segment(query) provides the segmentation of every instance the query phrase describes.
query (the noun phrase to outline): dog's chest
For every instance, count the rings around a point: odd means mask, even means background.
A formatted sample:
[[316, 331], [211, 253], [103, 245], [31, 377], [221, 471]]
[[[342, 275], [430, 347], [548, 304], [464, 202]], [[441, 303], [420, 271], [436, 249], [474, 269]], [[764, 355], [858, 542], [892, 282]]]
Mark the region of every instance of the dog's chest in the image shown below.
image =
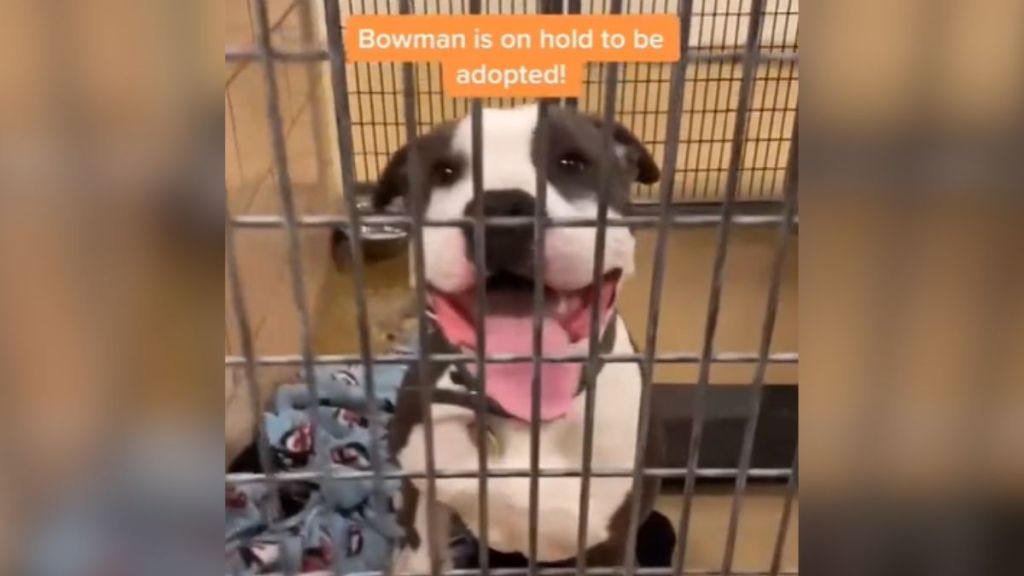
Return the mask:
[[[488, 469], [497, 472], [524, 472], [522, 477], [488, 476], [489, 537], [493, 548], [505, 551], [524, 551], [528, 548], [529, 480], [525, 474], [530, 468], [530, 426], [526, 423], [509, 419], [488, 418], [491, 435]], [[641, 374], [634, 363], [605, 364], [599, 375], [596, 386], [593, 434], [593, 469], [629, 469], [634, 463]], [[540, 556], [548, 561], [575, 556], [581, 480], [577, 477], [543, 477], [539, 480]], [[476, 417], [472, 411], [456, 406], [434, 404], [432, 408], [436, 467], [439, 472], [476, 472], [478, 468], [478, 450], [475, 433]], [[540, 425], [540, 471], [580, 470], [583, 456], [585, 394], [580, 394], [565, 417]], [[629, 478], [599, 478], [591, 480], [588, 531], [588, 542], [595, 544], [606, 539], [609, 521], [626, 497], [631, 486]], [[480, 532], [479, 480], [475, 478], [439, 478], [435, 483], [439, 501], [457, 513], [468, 527], [476, 533]], [[405, 470], [424, 470], [425, 450], [422, 425], [417, 425], [397, 457]], [[621, 319], [617, 319], [620, 325], [613, 351], [623, 353], [633, 351]], [[446, 372], [436, 386], [457, 388]], [[416, 479], [415, 484], [423, 493], [426, 481]]]

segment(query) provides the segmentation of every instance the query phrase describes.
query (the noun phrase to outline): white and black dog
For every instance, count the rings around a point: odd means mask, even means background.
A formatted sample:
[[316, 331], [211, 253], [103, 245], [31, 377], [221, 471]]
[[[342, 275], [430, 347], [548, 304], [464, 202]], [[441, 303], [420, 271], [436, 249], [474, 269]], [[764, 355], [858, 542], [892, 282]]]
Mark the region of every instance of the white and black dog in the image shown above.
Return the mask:
[[[537, 106], [484, 110], [482, 134], [483, 213], [488, 216], [533, 216], [538, 165], [546, 165], [548, 217], [597, 217], [603, 158], [615, 159], [606, 168], [609, 214], [613, 218], [626, 212], [631, 184], [657, 182], [660, 172], [646, 148], [623, 125], [612, 126], [612, 150], [603, 150], [602, 120], [554, 107], [548, 111], [546, 152], [541, 157], [536, 138]], [[475, 271], [471, 228], [425, 227], [423, 234], [426, 286], [433, 324], [426, 352], [475, 350], [475, 281], [486, 277], [487, 315], [483, 320], [488, 354], [530, 354], [532, 350], [532, 271], [535, 265], [532, 227], [486, 227], [485, 236], [486, 271]], [[441, 126], [398, 151], [384, 170], [375, 191], [374, 204], [378, 209], [410, 194], [410, 180], [418, 183], [426, 219], [441, 219], [474, 215], [470, 118]], [[543, 262], [546, 298], [542, 345], [545, 356], [588, 351], [593, 285], [596, 227], [561, 227], [546, 230]], [[478, 454], [475, 411], [457, 403], [433, 403], [429, 417], [424, 415], [419, 394], [401, 394], [389, 434], [389, 447], [404, 470], [425, 470], [423, 418], [432, 417], [437, 470], [475, 470]], [[541, 370], [540, 427], [540, 469], [578, 469], [582, 466], [585, 393], [581, 363], [544, 363]], [[634, 466], [642, 375], [636, 363], [604, 363], [596, 376], [593, 451], [593, 467], [627, 469]], [[494, 412], [488, 420], [490, 470], [529, 468], [532, 363], [486, 364], [485, 392]], [[621, 565], [631, 498], [641, 498], [644, 516], [651, 508], [658, 482], [645, 480], [643, 494], [632, 494], [630, 478], [597, 477], [591, 481], [587, 558], [592, 565]], [[576, 557], [581, 481], [578, 477], [542, 477], [539, 481], [538, 561], [555, 563]], [[636, 350], [615, 305], [618, 289], [634, 270], [634, 236], [626, 226], [607, 228], [599, 327], [601, 352], [632, 353]], [[497, 551], [526, 553], [528, 546], [529, 478], [494, 477], [489, 480], [489, 544]], [[420, 572], [430, 569], [424, 479], [406, 480], [399, 517], [407, 532], [408, 543], [395, 564], [398, 570]], [[478, 479], [436, 479], [439, 558], [446, 558], [447, 536], [452, 514], [476, 535], [480, 530]], [[475, 367], [432, 364], [427, 379], [439, 391], [464, 391], [471, 387]], [[409, 146], [415, 147], [420, 177], [409, 179]], [[408, 391], [419, 385], [420, 375], [411, 368], [402, 387]], [[661, 444], [652, 437], [646, 458], [651, 466]]]

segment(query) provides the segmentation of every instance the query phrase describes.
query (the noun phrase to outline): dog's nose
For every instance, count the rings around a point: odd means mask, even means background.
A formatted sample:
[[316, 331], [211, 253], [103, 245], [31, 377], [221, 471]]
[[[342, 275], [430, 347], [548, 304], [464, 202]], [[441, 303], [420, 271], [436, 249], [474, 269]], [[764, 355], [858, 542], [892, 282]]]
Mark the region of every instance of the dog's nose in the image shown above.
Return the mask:
[[[485, 264], [488, 272], [507, 271], [517, 271], [529, 268], [532, 262], [534, 228], [532, 224], [510, 226], [488, 224], [485, 227]], [[533, 217], [536, 205], [534, 197], [521, 189], [485, 190], [480, 197], [483, 204], [482, 208], [485, 218], [496, 217]], [[470, 227], [464, 229], [467, 241], [468, 259], [474, 260], [474, 230]], [[466, 206], [464, 214], [469, 217], [474, 217], [476, 212], [476, 198]]]

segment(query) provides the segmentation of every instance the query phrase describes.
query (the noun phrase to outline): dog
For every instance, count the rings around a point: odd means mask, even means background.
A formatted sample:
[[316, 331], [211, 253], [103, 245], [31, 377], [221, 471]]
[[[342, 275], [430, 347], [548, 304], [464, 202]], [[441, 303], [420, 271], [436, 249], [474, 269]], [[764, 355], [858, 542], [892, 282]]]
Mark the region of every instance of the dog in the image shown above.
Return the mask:
[[[533, 216], [538, 165], [546, 166], [547, 216], [596, 218], [600, 191], [606, 191], [610, 219], [627, 213], [632, 183], [655, 183], [661, 174], [648, 149], [621, 124], [611, 125], [611, 149], [605, 149], [602, 120], [566, 109], [549, 107], [546, 147], [537, 146], [538, 106], [482, 110], [482, 212], [487, 216]], [[483, 321], [487, 354], [529, 355], [532, 351], [534, 232], [533, 227], [485, 227], [485, 270], [475, 271], [472, 227], [428, 227], [423, 228], [424, 276], [432, 325], [425, 352], [452, 351], [472, 352], [476, 347], [475, 284], [480, 277], [486, 282], [487, 313]], [[577, 550], [581, 481], [578, 477], [540, 477], [537, 561], [563, 562], [585, 552], [589, 565], [622, 565], [631, 499], [640, 498], [644, 517], [652, 508], [659, 484], [647, 477], [639, 494], [633, 494], [631, 478], [594, 477], [591, 481], [586, 551]], [[471, 120], [467, 118], [440, 126], [405, 145], [390, 159], [373, 191], [374, 209], [385, 210], [400, 198], [430, 220], [473, 216], [475, 212], [472, 173]], [[465, 392], [475, 378], [475, 366], [430, 364], [430, 374], [422, 375], [412, 366], [405, 380], [389, 433], [389, 448], [403, 469], [425, 471], [424, 418], [433, 420], [435, 467], [439, 470], [477, 470], [476, 417], [472, 404], [434, 402], [425, 415], [417, 386], [424, 375], [435, 392]], [[596, 227], [550, 227], [544, 234], [545, 304], [542, 345], [545, 356], [587, 352], [589, 347]], [[438, 557], [447, 566], [448, 529], [454, 519], [479, 536], [478, 478], [436, 478], [435, 526], [427, 526], [426, 479], [406, 479], [397, 512], [408, 541], [395, 560], [396, 570], [425, 573], [431, 567], [427, 533], [434, 529]], [[586, 393], [582, 363], [542, 363], [540, 393], [540, 469], [578, 469], [582, 466]], [[637, 363], [604, 363], [596, 374], [592, 464], [596, 468], [630, 469], [635, 463], [642, 375]], [[490, 470], [529, 468], [533, 362], [485, 364], [486, 401], [493, 407], [487, 430]], [[615, 305], [621, 285], [634, 271], [634, 235], [626, 226], [607, 227], [600, 305], [599, 346], [603, 353], [633, 353], [637, 350]], [[489, 545], [497, 551], [527, 553], [529, 541], [529, 478], [489, 477]], [[653, 434], [644, 457], [647, 465], [657, 465], [661, 441]], [[414, 176], [408, 159], [413, 149], [419, 170]], [[409, 203], [414, 192], [422, 201]]]

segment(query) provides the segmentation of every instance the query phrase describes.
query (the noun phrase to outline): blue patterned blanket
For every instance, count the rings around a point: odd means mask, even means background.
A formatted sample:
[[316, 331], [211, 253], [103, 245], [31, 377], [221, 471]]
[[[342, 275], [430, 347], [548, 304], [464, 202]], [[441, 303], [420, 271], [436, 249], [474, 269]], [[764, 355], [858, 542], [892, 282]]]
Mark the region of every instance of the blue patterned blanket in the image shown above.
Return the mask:
[[[366, 376], [362, 365], [321, 365], [313, 373], [320, 397], [317, 409], [318, 426], [311, 426], [310, 395], [305, 382], [279, 387], [271, 410], [264, 414], [264, 424], [276, 468], [280, 472], [330, 472], [333, 477], [313, 477], [300, 481], [285, 481], [280, 484], [281, 516], [274, 522], [268, 521], [268, 511], [272, 504], [273, 486], [261, 482], [229, 484], [226, 488], [226, 530], [227, 574], [245, 576], [278, 572], [332, 570], [339, 566], [342, 573], [382, 570], [403, 535], [393, 516], [400, 480], [390, 479], [384, 481], [383, 510], [376, 510], [371, 503], [374, 485], [370, 476], [372, 444], [365, 384]], [[382, 434], [377, 444], [385, 472], [398, 470], [393, 460], [386, 452], [386, 428], [394, 410], [397, 392], [407, 368], [403, 364], [376, 364], [372, 366], [378, 410], [382, 420]], [[342, 479], [335, 476], [351, 473], [368, 473], [357, 479]]]

